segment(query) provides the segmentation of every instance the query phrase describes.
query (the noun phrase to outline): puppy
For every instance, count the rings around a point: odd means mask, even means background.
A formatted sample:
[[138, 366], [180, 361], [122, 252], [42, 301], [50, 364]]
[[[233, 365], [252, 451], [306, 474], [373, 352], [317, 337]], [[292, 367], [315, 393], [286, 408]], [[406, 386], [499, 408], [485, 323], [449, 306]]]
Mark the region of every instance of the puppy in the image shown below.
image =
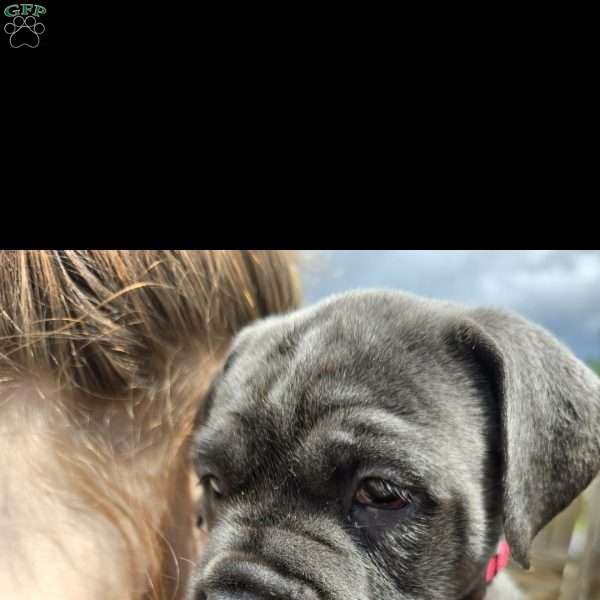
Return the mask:
[[189, 598], [196, 600], [257, 599], [332, 600], [468, 600], [518, 597], [516, 590], [502, 591], [489, 569], [499, 543], [505, 539], [515, 560], [527, 569], [529, 547], [536, 533], [578, 495], [600, 469], [600, 381], [548, 332], [510, 313], [475, 309], [394, 292], [356, 292], [336, 297], [284, 317], [272, 317], [246, 328], [237, 338], [221, 375], [215, 381], [198, 419], [194, 452], [195, 467], [205, 490], [202, 511], [209, 534], [207, 548], [197, 568]]

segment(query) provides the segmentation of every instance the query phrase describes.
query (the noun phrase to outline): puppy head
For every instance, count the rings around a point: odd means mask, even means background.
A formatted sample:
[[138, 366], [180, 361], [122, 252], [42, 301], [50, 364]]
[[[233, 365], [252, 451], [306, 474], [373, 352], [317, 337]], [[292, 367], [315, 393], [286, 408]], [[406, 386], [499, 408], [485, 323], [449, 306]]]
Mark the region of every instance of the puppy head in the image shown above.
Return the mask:
[[473, 597], [482, 592], [485, 568], [503, 529], [518, 561], [526, 565], [529, 544], [538, 530], [573, 499], [600, 469], [599, 434], [600, 385], [595, 377], [551, 336], [517, 317], [491, 311], [471, 311], [462, 307], [394, 293], [366, 292], [343, 295], [286, 317], [271, 318], [247, 329], [238, 338], [198, 420], [194, 457], [198, 474], [205, 487], [203, 514], [210, 534], [207, 550], [197, 571], [193, 599], [240, 598], [357, 599], [380, 598], [421, 599]]

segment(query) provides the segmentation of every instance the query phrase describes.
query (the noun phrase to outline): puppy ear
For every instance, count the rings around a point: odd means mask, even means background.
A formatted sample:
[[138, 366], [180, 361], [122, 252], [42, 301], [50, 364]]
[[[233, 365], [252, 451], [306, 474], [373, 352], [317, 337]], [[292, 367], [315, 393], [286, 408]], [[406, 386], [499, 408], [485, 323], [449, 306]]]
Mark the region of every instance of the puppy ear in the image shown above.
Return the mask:
[[528, 555], [531, 542], [539, 530], [581, 493], [600, 469], [600, 379], [549, 333], [517, 316], [491, 310], [473, 310], [453, 325], [454, 339], [470, 351], [489, 376], [499, 402], [500, 429], [503, 446], [503, 512], [505, 534], [515, 559], [525, 568], [529, 567]]

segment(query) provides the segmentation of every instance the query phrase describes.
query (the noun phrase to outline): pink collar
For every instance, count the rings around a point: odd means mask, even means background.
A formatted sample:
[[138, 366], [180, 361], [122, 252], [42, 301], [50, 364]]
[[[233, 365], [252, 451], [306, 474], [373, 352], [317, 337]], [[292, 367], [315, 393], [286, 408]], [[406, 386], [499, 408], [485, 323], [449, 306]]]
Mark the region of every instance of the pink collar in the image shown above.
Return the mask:
[[510, 553], [510, 549], [507, 543], [503, 540], [499, 544], [497, 552], [490, 560], [487, 567], [485, 580], [486, 584], [490, 584], [498, 573], [508, 565]]

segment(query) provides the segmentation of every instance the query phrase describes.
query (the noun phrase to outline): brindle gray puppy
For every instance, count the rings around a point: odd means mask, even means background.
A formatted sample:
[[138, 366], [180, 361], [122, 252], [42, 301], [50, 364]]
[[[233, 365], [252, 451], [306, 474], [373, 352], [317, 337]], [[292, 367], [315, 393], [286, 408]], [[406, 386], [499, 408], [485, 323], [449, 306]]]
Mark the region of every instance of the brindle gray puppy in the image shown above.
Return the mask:
[[[526, 568], [530, 544], [536, 533], [580, 493], [600, 469], [600, 384], [598, 378], [547, 332], [514, 315], [490, 310], [479, 310], [394, 292], [358, 292], [340, 296], [284, 317], [269, 318], [242, 331], [198, 418], [194, 460], [205, 489], [203, 510], [210, 540], [196, 573], [191, 599], [414, 600], [491, 598], [496, 584], [486, 587], [485, 568], [503, 534], [510, 545], [514, 558]], [[495, 597], [513, 598], [512, 592]]]

